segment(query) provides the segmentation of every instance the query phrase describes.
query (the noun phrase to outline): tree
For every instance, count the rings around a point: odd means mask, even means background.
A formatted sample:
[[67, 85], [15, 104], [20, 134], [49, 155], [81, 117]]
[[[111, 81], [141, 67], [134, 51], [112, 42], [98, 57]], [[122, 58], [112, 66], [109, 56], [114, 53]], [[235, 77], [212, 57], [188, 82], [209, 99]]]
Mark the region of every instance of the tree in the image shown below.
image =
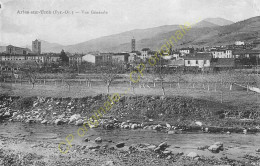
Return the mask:
[[109, 63], [105, 64], [101, 66], [100, 67], [101, 74], [101, 78], [105, 83], [107, 87], [107, 93], [109, 94], [110, 87], [113, 81], [117, 78], [118, 68], [117, 64], [113, 63]]
[[154, 81], [159, 81], [160, 82], [160, 86], [164, 97], [165, 93], [164, 82], [163, 84], [164, 81], [166, 76], [165, 72], [162, 71], [162, 66], [160, 65], [161, 66], [156, 66], [155, 70], [154, 77], [153, 76]]
[[38, 64], [36, 63], [38, 62], [32, 61], [27, 61], [29, 62], [25, 62], [24, 65], [23, 63], [24, 67], [22, 70], [22, 74], [24, 78], [28, 78], [33, 87], [31, 88], [34, 88], [37, 78], [37, 73], [39, 72], [40, 68]]
[[64, 50], [62, 50], [60, 54], [60, 58], [63, 64], [64, 63], [68, 63], [69, 62], [69, 58], [66, 54]]

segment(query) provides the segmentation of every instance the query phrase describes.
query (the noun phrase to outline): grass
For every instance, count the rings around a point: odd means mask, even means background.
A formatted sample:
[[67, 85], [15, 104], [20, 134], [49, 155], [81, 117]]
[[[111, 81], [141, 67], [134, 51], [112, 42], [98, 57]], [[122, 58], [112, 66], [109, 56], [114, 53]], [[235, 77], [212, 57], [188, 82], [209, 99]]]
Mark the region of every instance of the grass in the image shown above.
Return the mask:
[[[221, 102], [221, 95], [223, 103], [235, 105], [260, 105], [259, 99], [257, 103], [257, 95], [255, 93], [240, 89], [234, 86], [232, 91], [229, 90], [229, 84], [222, 88], [222, 92], [219, 84], [217, 86], [215, 91], [215, 84], [209, 84], [209, 88], [206, 84], [204, 85], [205, 89], [204, 89], [202, 84], [195, 84], [194, 89], [192, 84], [180, 84], [180, 89], [175, 85], [170, 86], [166, 84], [165, 87], [166, 96], [182, 96]], [[28, 97], [32, 96], [55, 97], [64, 97], [81, 98], [87, 96], [94, 96], [98, 94], [107, 94], [107, 87], [101, 84], [94, 84], [90, 87], [85, 86], [85, 84], [71, 86], [69, 91], [68, 86], [62, 85], [36, 85], [32, 90], [32, 85], [26, 84], [21, 85], [19, 84], [14, 84], [2, 83], [0, 87], [0, 94], [6, 94], [14, 96], [19, 96]], [[115, 84], [110, 87], [110, 94], [116, 93], [130, 95], [134, 95], [132, 89], [129, 85], [122, 83], [118, 83], [120, 84]], [[155, 88], [150, 85], [151, 88], [145, 88], [135, 87], [135, 95], [162, 95], [162, 91], [160, 87], [155, 87]], [[260, 95], [258, 97], [260, 100]]]

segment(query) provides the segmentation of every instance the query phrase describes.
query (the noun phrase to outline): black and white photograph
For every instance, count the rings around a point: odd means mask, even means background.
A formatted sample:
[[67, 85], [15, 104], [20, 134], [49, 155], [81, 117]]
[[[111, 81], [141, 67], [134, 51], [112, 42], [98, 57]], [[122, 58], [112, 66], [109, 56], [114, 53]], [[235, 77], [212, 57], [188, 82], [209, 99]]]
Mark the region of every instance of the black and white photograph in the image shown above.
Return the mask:
[[260, 0], [255, 0], [0, 0], [0, 166], [260, 166]]

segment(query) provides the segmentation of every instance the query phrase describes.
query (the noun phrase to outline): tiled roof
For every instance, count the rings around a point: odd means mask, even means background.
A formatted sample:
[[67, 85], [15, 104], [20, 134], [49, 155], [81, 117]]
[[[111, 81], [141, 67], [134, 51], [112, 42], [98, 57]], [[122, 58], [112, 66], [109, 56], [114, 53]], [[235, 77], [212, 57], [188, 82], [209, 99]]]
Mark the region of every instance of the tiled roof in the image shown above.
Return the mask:
[[112, 54], [112, 56], [116, 56], [129, 55], [129, 53], [116, 53]]
[[147, 48], [143, 48], [142, 51], [149, 51], [151, 49]]

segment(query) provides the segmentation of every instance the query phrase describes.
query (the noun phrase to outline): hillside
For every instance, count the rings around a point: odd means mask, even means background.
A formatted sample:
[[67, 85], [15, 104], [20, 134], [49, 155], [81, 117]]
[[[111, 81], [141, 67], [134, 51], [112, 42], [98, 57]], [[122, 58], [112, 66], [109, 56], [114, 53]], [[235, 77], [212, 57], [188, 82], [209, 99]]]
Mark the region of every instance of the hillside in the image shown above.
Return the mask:
[[0, 53], [3, 52], [7, 51], [6, 50], [6, 46], [0, 46]]
[[63, 46], [59, 44], [55, 43], [50, 43], [46, 41], [42, 40], [40, 40], [41, 42], [42, 50], [43, 54], [45, 52], [61, 52]]
[[136, 41], [144, 39], [153, 37], [159, 34], [172, 31], [177, 29], [180, 27], [177, 25], [167, 25], [158, 27], [153, 28], [143, 29], [138, 29], [121, 33], [103, 37], [88, 41], [74, 45], [70, 45], [63, 48], [67, 51], [72, 52], [82, 52], [95, 51], [97, 50], [102, 52], [113, 51], [114, 51], [114, 48], [119, 46], [119, 45], [127, 43], [129, 48], [131, 47], [130, 44], [132, 38], [135, 37]]
[[197, 28], [210, 27], [214, 27], [219, 26], [215, 24], [204, 20], [200, 21], [199, 23], [195, 24], [194, 28], [195, 27]]
[[[230, 25], [222, 26], [202, 27], [202, 28], [194, 26], [181, 40], [178, 44], [174, 44], [176, 48], [191, 46], [197, 47], [206, 46], [223, 45], [230, 44], [234, 44], [235, 41], [240, 40], [248, 42], [251, 42], [255, 40], [260, 39], [260, 35], [259, 31], [260, 27], [260, 17], [255, 17], [246, 20], [235, 23]], [[151, 38], [144, 39], [137, 42], [137, 48], [141, 48], [148, 47], [154, 50], [161, 47], [167, 41], [164, 41], [168, 39], [175, 34], [175, 31], [170, 31], [172, 32], [162, 33], [157, 35]], [[121, 47], [122, 48], [126, 48], [126, 44], [123, 44], [118, 47], [115, 47], [115, 49]]]
[[208, 18], [203, 21], [206, 21], [210, 23], [212, 23], [219, 26], [223, 26], [232, 24], [235, 22], [232, 22], [232, 21], [221, 18]]
[[[110, 52], [131, 51], [131, 39], [134, 37], [136, 40], [136, 49], [140, 50], [145, 47], [148, 47], [154, 50], [160, 48], [173, 34], [174, 36], [176, 30], [179, 29], [179, 25], [166, 25], [158, 27], [145, 29], [137, 29], [121, 33], [108, 36], [102, 37], [84, 42], [73, 45], [63, 46], [59, 44], [42, 41], [42, 52], [59, 52], [63, 49], [66, 51], [74, 53], [75, 52], [87, 52], [91, 51]], [[178, 44], [174, 44], [176, 48], [180, 47], [195, 46], [207, 46], [218, 45], [233, 44], [236, 40], [240, 40], [248, 42], [251, 42], [255, 40], [260, 39], [259, 33], [260, 27], [260, 16], [241, 21], [233, 24], [232, 22], [221, 18], [210, 18], [203, 20], [195, 25], [183, 38]]]

